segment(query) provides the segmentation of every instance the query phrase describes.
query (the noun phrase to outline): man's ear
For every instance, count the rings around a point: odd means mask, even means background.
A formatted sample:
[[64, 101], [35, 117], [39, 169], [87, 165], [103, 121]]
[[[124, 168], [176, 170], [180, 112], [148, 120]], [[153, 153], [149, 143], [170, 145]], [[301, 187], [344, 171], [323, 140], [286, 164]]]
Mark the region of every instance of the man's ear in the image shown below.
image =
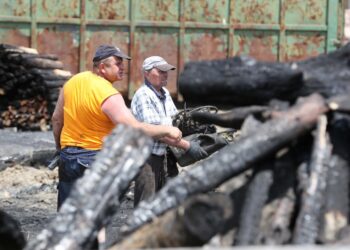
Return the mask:
[[104, 63], [100, 63], [98, 66], [99, 72], [103, 74], [107, 73], [106, 72], [105, 68], [105, 64]]

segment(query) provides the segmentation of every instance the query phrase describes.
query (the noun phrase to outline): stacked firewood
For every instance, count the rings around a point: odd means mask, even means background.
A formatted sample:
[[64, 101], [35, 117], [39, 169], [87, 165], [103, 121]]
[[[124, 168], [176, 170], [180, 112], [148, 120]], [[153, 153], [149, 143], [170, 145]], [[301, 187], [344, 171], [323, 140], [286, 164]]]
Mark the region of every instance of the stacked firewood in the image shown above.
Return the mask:
[[58, 60], [57, 56], [50, 54], [39, 54], [35, 49], [23, 47], [19, 47], [6, 44], [0, 44], [0, 128], [11, 127], [15, 127], [21, 130], [48, 130], [50, 123], [50, 117], [53, 111], [60, 89], [64, 83], [72, 74], [68, 71], [63, 70], [63, 63]]
[[[169, 181], [154, 197], [139, 203], [118, 235], [116, 245], [110, 249], [130, 249], [201, 246], [213, 239], [210, 243], [220, 245], [234, 245], [337, 244], [350, 242], [349, 202], [350, 150], [350, 85], [346, 79], [350, 74], [349, 62], [350, 43], [337, 51], [298, 63], [266, 63], [239, 57], [220, 61], [188, 64], [180, 79], [180, 88], [184, 89], [184, 80], [198, 90], [197, 95], [211, 96], [205, 89], [210, 89], [212, 96], [211, 101], [227, 101], [241, 105], [225, 113], [195, 112], [190, 115], [194, 120], [242, 130], [240, 137], [209, 157], [196, 163], [186, 171]], [[77, 183], [55, 219], [27, 248], [32, 250], [64, 248], [69, 249], [87, 249], [100, 229], [108, 223], [120, 204], [128, 187], [149, 155], [151, 143], [138, 131], [118, 125], [106, 142], [89, 170]], [[189, 68], [198, 74], [186, 78]], [[218, 99], [218, 92], [225, 96], [223, 100]], [[239, 98], [239, 89], [246, 98]], [[238, 97], [231, 100], [228, 93]], [[198, 82], [202, 82], [202, 89], [198, 88]], [[222, 73], [217, 75], [213, 68]]]

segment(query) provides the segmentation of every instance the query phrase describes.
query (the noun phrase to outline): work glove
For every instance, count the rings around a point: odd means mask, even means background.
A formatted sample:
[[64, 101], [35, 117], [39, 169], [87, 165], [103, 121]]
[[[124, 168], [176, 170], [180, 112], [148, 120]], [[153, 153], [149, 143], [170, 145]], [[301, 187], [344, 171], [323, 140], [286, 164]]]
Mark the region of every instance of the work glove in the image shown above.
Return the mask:
[[197, 161], [207, 157], [208, 155], [208, 154], [200, 145], [198, 141], [191, 141], [190, 143], [190, 147], [186, 152], [185, 154], [187, 154]]
[[170, 150], [175, 157], [179, 165], [182, 167], [192, 164], [197, 161], [207, 157], [220, 149], [228, 144], [228, 142], [225, 138], [218, 134], [194, 134], [183, 138], [190, 142], [190, 148], [186, 151], [182, 149], [170, 146]]
[[190, 146], [189, 148], [178, 160], [179, 165], [183, 167], [191, 164], [195, 162], [204, 158], [208, 157], [208, 153], [201, 147], [198, 141], [190, 141]]

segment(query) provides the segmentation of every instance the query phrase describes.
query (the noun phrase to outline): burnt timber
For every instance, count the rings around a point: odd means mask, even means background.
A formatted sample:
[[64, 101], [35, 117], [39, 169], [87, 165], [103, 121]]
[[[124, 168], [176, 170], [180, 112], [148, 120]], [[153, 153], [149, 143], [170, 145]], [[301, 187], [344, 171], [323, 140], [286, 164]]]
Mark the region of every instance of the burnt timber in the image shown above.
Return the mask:
[[34, 49], [4, 44], [0, 44], [0, 128], [13, 127], [23, 131], [45, 131], [49, 129], [51, 122], [50, 118], [56, 103], [60, 89], [63, 85], [71, 76], [71, 72], [63, 70], [64, 66], [56, 55], [46, 54], [40, 54]]
[[35, 241], [31, 242], [26, 248], [27, 250], [54, 249], [88, 249], [99, 229], [101, 229], [115, 212], [120, 204], [120, 200], [126, 191], [131, 181], [138, 173], [142, 165], [149, 155], [151, 150], [152, 140], [140, 131], [121, 125], [115, 129], [105, 142], [103, 150], [96, 156], [96, 161], [92, 164], [91, 169], [87, 170], [83, 177], [78, 180], [66, 202], [62, 206], [56, 217], [47, 228], [42, 231], [37, 237]]
[[252, 58], [242, 57], [236, 57], [220, 60], [193, 62], [187, 63], [179, 78], [179, 91], [187, 102], [211, 104], [226, 104], [231, 106], [262, 105], [266, 104], [272, 99], [286, 100], [291, 102], [295, 101], [297, 97], [309, 95], [316, 92], [327, 97], [349, 93], [350, 89], [349, 79], [350, 75], [349, 59], [350, 55], [350, 42], [343, 47], [333, 52], [299, 62], [281, 63], [260, 62]]
[[207, 242], [218, 232], [224, 229], [225, 222], [231, 218], [234, 212], [232, 202], [228, 195], [217, 193], [212, 193], [208, 194], [198, 195], [189, 199], [177, 208], [169, 211], [155, 220], [136, 231], [123, 241], [118, 244], [113, 246], [110, 250], [125, 249], [162, 248], [168, 247], [201, 246]]
[[[225, 181], [252, 167], [252, 164], [283, 147], [291, 140], [309, 131], [316, 123], [318, 116], [328, 111], [328, 109], [323, 98], [318, 95], [313, 95], [297, 103], [294, 107], [287, 111], [280, 113], [278, 118], [270, 120], [258, 127], [256, 131], [245, 137], [240, 138], [237, 143], [229, 145], [217, 152], [216, 157], [210, 157], [196, 164], [196, 167], [188, 171], [186, 175], [171, 180], [158, 194], [152, 201], [146, 202], [141, 202], [134, 212], [132, 217], [128, 221], [123, 233], [127, 234], [135, 230], [139, 227], [168, 210], [176, 206], [182, 201], [191, 195], [201, 192], [205, 192], [209, 191]], [[217, 166], [221, 166], [220, 171], [212, 167], [213, 165]]]

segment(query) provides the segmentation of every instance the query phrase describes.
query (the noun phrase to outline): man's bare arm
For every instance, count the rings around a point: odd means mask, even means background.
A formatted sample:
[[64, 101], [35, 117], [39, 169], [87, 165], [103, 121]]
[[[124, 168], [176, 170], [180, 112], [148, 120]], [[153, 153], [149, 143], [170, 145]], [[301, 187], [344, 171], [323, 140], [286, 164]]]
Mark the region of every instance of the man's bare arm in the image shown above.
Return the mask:
[[170, 126], [162, 125], [155, 125], [144, 123], [139, 122], [132, 114], [125, 104], [123, 97], [119, 94], [111, 96], [105, 100], [101, 107], [102, 111], [109, 117], [114, 124], [125, 124], [142, 130], [148, 135], [155, 139], [159, 139], [164, 137], [168, 137], [173, 140], [180, 141], [182, 137], [182, 133], [178, 128]]
[[60, 141], [60, 137], [64, 122], [63, 115], [64, 98], [63, 95], [63, 89], [61, 89], [52, 117], [51, 122], [52, 120], [53, 133], [56, 146], [56, 150], [60, 150], [61, 146]]
[[160, 141], [167, 144], [171, 146], [174, 146], [185, 150], [185, 151], [189, 149], [190, 147], [190, 142], [186, 140], [182, 139], [180, 141], [171, 139], [172, 138], [166, 137], [164, 137], [158, 140]]

